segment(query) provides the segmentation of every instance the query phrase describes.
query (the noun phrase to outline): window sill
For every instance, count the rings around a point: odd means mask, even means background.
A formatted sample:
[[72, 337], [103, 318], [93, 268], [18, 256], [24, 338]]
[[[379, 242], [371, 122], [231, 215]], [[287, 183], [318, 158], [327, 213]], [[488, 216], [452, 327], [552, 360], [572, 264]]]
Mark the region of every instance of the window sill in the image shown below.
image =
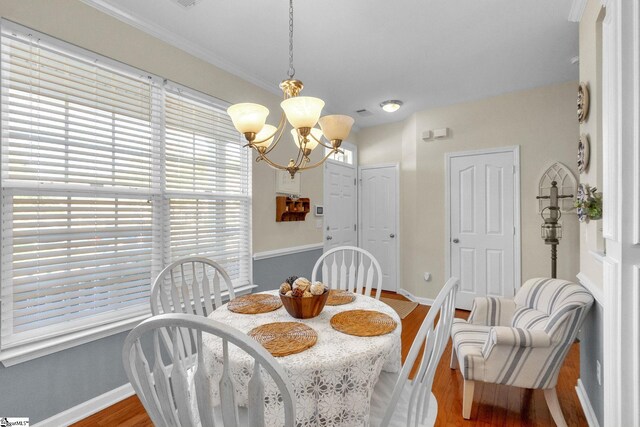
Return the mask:
[[[96, 327], [91, 329], [76, 332], [66, 335], [45, 340], [40, 342], [32, 343], [1, 351], [0, 354], [0, 361], [4, 367], [8, 367], [77, 346], [133, 329], [136, 325], [150, 316], [150, 312], [142, 315]], [[258, 285], [251, 284], [236, 288], [235, 292], [237, 296], [249, 293]], [[226, 292], [222, 294], [223, 299], [227, 299], [228, 295]]]

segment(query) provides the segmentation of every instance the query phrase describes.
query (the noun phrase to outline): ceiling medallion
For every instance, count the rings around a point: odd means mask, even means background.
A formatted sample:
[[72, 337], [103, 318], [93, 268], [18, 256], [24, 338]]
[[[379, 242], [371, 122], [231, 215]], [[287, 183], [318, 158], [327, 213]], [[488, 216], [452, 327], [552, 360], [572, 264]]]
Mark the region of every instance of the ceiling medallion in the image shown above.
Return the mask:
[[[289, 61], [288, 78], [279, 84], [283, 92], [282, 111], [278, 127], [265, 123], [270, 110], [260, 104], [244, 103], [232, 105], [227, 111], [231, 118], [236, 129], [242, 134], [248, 142], [247, 146], [256, 151], [257, 155], [256, 162], [262, 160], [275, 169], [287, 170], [293, 179], [297, 172], [317, 167], [322, 164], [332, 155], [338, 152], [343, 152], [339, 148], [349, 134], [354, 121], [352, 117], [344, 115], [328, 115], [320, 118], [321, 111], [325, 103], [320, 98], [299, 96], [304, 84], [299, 80], [294, 79], [295, 71], [293, 64], [293, 0], [289, 0]], [[287, 165], [278, 164], [267, 156], [278, 144], [285, 132], [288, 122], [292, 126], [291, 133], [297, 152], [295, 158], [291, 158]], [[310, 164], [310, 154], [319, 145], [330, 150], [320, 161]], [[316, 124], [320, 124], [320, 129], [316, 128]]]
[[577, 115], [579, 123], [584, 123], [587, 119], [589, 111], [589, 104], [590, 98], [588, 86], [586, 83], [581, 82], [578, 89], [577, 106]]
[[586, 172], [589, 166], [590, 154], [590, 143], [588, 135], [582, 134], [579, 140], [578, 145], [577, 166], [580, 173]]

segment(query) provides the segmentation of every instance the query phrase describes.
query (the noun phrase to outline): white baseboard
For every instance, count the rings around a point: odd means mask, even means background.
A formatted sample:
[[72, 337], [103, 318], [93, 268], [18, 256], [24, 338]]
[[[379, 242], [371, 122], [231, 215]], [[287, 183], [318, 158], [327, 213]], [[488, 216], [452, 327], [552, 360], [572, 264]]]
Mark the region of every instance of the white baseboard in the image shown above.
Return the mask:
[[88, 417], [120, 401], [133, 395], [134, 391], [130, 383], [126, 384], [96, 397], [66, 410], [55, 415], [38, 423], [33, 425], [33, 427], [64, 427], [79, 421]]
[[422, 305], [426, 305], [430, 306], [433, 304], [434, 300], [429, 298], [419, 297], [418, 297], [414, 295], [408, 291], [402, 288], [399, 288], [397, 293], [404, 296], [410, 300], [414, 302], [416, 302]]
[[589, 426], [590, 427], [600, 427], [599, 423], [592, 406], [581, 379], [578, 379], [576, 387], [576, 392], [582, 407]]
[[324, 247], [323, 243], [319, 243], [315, 244], [312, 244], [290, 247], [267, 251], [253, 253], [253, 260], [259, 260], [303, 252], [321, 249]]

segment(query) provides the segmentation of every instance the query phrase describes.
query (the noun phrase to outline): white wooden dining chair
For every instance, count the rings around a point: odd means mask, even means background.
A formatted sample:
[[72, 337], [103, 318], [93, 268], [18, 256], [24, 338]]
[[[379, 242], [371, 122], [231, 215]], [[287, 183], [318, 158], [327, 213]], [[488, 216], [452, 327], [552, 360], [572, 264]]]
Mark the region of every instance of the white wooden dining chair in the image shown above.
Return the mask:
[[150, 302], [153, 315], [175, 312], [207, 316], [216, 308], [222, 305], [222, 283], [228, 292], [230, 300], [235, 298], [232, 282], [224, 268], [217, 263], [204, 257], [189, 257], [175, 261], [162, 270], [152, 285]]
[[[295, 423], [295, 392], [287, 375], [276, 359], [256, 341], [239, 331], [225, 324], [197, 315], [180, 313], [154, 316], [144, 321], [131, 331], [124, 342], [123, 361], [126, 373], [133, 387], [154, 425], [160, 427], [209, 427], [264, 426], [265, 398], [282, 402], [283, 413], [281, 426], [293, 427]], [[230, 374], [229, 359], [229, 343], [251, 356], [254, 360], [252, 375], [248, 385], [248, 401], [246, 407], [237, 405], [236, 399], [239, 393]], [[211, 397], [211, 380], [207, 373], [202, 349], [204, 334], [211, 334], [222, 339], [223, 365], [219, 386], [220, 403], [214, 407]], [[270, 377], [277, 388], [276, 396], [265, 394], [266, 384], [264, 376]], [[196, 336], [194, 341], [185, 341], [184, 331], [191, 331], [186, 337]], [[159, 336], [169, 336], [169, 341], [163, 340]], [[184, 351], [186, 347], [191, 347], [189, 351]]]
[[370, 295], [374, 286], [376, 290], [376, 299], [380, 298], [382, 286], [382, 273], [379, 263], [371, 253], [363, 249], [352, 246], [342, 246], [330, 250], [324, 253], [317, 261], [312, 271], [312, 283], [319, 279], [318, 271], [321, 270], [322, 280], [330, 289], [335, 289], [346, 290], [350, 292], [361, 293], [365, 295]]
[[[437, 415], [437, 403], [431, 392], [437, 366], [449, 340], [455, 312], [455, 299], [459, 284], [459, 279], [451, 277], [447, 282], [436, 298], [420, 328], [414, 340], [400, 373], [382, 373], [372, 395], [370, 420], [372, 426], [381, 427], [393, 426], [398, 427], [420, 427], [433, 426]], [[419, 365], [412, 380], [409, 380], [409, 375], [413, 368], [420, 353], [424, 348]]]

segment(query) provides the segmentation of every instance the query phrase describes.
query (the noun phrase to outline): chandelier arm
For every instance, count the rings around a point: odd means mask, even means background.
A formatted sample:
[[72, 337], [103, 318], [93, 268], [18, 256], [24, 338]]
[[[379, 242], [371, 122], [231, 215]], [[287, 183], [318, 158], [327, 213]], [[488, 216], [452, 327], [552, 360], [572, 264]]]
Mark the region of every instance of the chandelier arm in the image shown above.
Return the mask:
[[276, 169], [283, 170], [287, 170], [287, 167], [276, 163], [270, 160], [269, 158], [258, 152], [259, 159], [260, 159], [264, 161], [270, 166]]
[[299, 140], [298, 152], [297, 157], [295, 163], [296, 167], [302, 164], [304, 160], [305, 157], [304, 152], [304, 147], [306, 146], [306, 142], [303, 147], [303, 142], [305, 142], [300, 139], [301, 138], [299, 134], [298, 135], [298, 142]]
[[336, 152], [340, 151], [336, 149], [332, 149], [332, 151], [330, 152], [323, 158], [317, 162], [313, 164], [307, 166], [301, 167], [297, 170], [301, 171], [311, 169], [317, 167], [321, 165], [332, 155]]
[[316, 142], [324, 147], [329, 149], [333, 149], [333, 147], [326, 144], [322, 141], [322, 137], [320, 138], [319, 139], [314, 136], [313, 133], [310, 133], [310, 135]]
[[262, 143], [274, 137], [278, 131], [278, 129], [277, 128], [275, 132], [274, 130], [274, 133], [267, 137], [262, 140], [256, 141], [255, 140], [250, 143], [251, 145], [256, 144]]
[[276, 147], [282, 136], [286, 128], [286, 124], [285, 123], [286, 117], [284, 112], [282, 112], [280, 121], [277, 128], [276, 133], [280, 132], [279, 133], [277, 137], [271, 145], [264, 153], [264, 155], [268, 154], [269, 153]]

